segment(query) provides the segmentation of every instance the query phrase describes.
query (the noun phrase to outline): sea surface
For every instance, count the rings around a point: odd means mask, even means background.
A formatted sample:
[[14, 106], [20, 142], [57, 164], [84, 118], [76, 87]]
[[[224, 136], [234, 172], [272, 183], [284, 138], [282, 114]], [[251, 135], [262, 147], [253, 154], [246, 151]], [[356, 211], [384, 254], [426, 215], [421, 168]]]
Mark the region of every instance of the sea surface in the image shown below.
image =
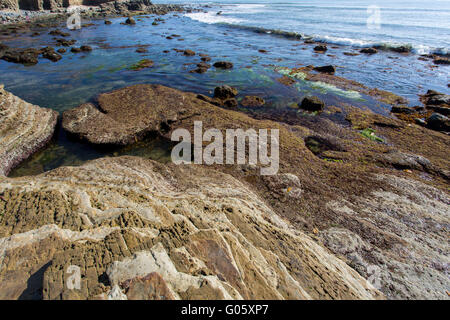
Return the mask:
[[[255, 95], [263, 97], [268, 103], [257, 112], [268, 114], [289, 108], [290, 104], [300, 102], [305, 95], [316, 95], [330, 105], [349, 104], [389, 116], [391, 106], [375, 101], [370, 97], [340, 90], [335, 87], [299, 80], [290, 88], [278, 82], [280, 67], [292, 68], [310, 65], [337, 65], [336, 75], [360, 82], [368, 87], [390, 91], [407, 99], [410, 106], [420, 105], [419, 95], [431, 89], [449, 94], [450, 66], [435, 66], [430, 59], [425, 59], [419, 55], [426, 52], [445, 52], [449, 46], [449, 1], [401, 1], [379, 2], [381, 10], [381, 29], [367, 29], [367, 5], [377, 2], [359, 1], [354, 6], [347, 1], [339, 1], [337, 5], [330, 1], [286, 1], [281, 2], [237, 3], [200, 3], [204, 12], [168, 14], [156, 25], [151, 24], [157, 16], [148, 15], [138, 16], [136, 25], [123, 25], [125, 18], [114, 18], [111, 25], [105, 25], [103, 20], [81, 21], [94, 24], [71, 32], [68, 38], [77, 40], [76, 46], [90, 45], [94, 51], [86, 53], [71, 53], [70, 48], [60, 61], [54, 62], [40, 58], [38, 65], [28, 66], [0, 61], [0, 81], [5, 88], [26, 101], [62, 112], [94, 99], [100, 93], [139, 83], [159, 84], [212, 96], [214, 87], [225, 84], [237, 87], [240, 96]], [[94, 158], [127, 154], [136, 155], [169, 162], [171, 142], [156, 137], [129, 147], [112, 150], [102, 150], [70, 139], [58, 128], [55, 138], [49, 146], [26, 161], [12, 172], [13, 176], [38, 173], [64, 165], [77, 165]], [[39, 30], [40, 36], [32, 37], [31, 32], [0, 36], [0, 41], [11, 46], [25, 48], [51, 46], [57, 48], [54, 36], [48, 34], [49, 30]], [[210, 55], [213, 62], [222, 60], [234, 62], [233, 70], [210, 69], [204, 74], [189, 73], [200, 60], [200, 56], [188, 57], [172, 49], [189, 49]], [[347, 56], [346, 52], [358, 53], [361, 46], [380, 42], [412, 46], [412, 53], [406, 54], [383, 50], [374, 55]], [[314, 53], [314, 44], [305, 44], [303, 40], [286, 36], [269, 30], [291, 31], [329, 42], [326, 54]], [[154, 67], [137, 71], [131, 67], [142, 59], [154, 60]], [[138, 46], [147, 47], [148, 53], [136, 53]], [[58, 28], [68, 32], [63, 22]], [[407, 13], [405, 2], [410, 4]]]
[[[357, 1], [339, 0], [256, 0], [235, 0], [216, 2], [198, 0], [185, 3], [221, 4], [216, 11], [212, 10], [207, 13], [197, 13], [187, 14], [190, 18], [206, 23], [220, 23], [246, 27], [247, 26], [296, 32], [313, 37], [316, 40], [321, 40], [337, 44], [345, 44], [362, 47], [371, 45], [400, 46], [410, 47], [413, 51], [420, 54], [431, 53], [449, 54], [450, 45], [450, 0], [361, 0]], [[221, 15], [215, 14], [221, 10]], [[171, 1], [160, 1], [170, 3]]]

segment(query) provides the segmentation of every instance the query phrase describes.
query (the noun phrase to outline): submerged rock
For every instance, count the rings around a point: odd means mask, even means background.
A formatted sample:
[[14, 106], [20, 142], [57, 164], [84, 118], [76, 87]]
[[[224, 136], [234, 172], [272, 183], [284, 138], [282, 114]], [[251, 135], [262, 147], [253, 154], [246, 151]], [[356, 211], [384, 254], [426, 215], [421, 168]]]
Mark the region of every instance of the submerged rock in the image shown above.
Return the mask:
[[256, 96], [245, 96], [243, 100], [241, 101], [241, 105], [245, 107], [261, 107], [265, 104], [265, 100], [263, 98]]
[[225, 100], [230, 98], [234, 98], [238, 93], [238, 91], [237, 89], [227, 85], [222, 85], [224, 86], [217, 87], [215, 88], [214, 93], [214, 98], [220, 99], [221, 100]]
[[41, 148], [52, 138], [58, 117], [58, 113], [52, 110], [30, 104], [9, 92], [4, 90], [3, 86], [0, 86], [0, 175], [7, 175], [12, 168], [35, 152]]

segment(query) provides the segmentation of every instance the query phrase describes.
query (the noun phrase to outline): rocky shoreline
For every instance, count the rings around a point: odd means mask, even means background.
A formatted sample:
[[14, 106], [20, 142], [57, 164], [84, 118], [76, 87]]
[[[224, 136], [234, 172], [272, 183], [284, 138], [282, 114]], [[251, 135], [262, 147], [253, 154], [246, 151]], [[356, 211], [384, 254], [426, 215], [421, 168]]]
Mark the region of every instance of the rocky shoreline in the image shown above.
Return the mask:
[[[449, 299], [449, 261], [448, 229], [450, 225], [448, 184], [450, 179], [449, 95], [431, 90], [421, 96], [422, 106], [410, 107], [403, 97], [336, 75], [339, 66], [326, 64], [293, 67], [271, 66], [280, 86], [288, 88], [301, 81], [337, 92], [370, 98], [377, 104], [390, 105], [391, 114], [384, 115], [344, 102], [336, 106], [312, 94], [301, 95], [301, 100], [275, 112], [264, 111], [270, 96], [261, 93], [244, 94], [232, 86], [214, 80], [217, 86], [208, 93], [185, 91], [146, 79], [135, 85], [125, 84], [108, 92], [99, 92], [95, 99], [83, 101], [59, 114], [55, 111], [30, 104], [1, 87], [0, 93], [0, 299], [386, 299]], [[107, 156], [75, 166], [64, 166], [39, 174], [13, 178], [7, 176], [12, 168], [48, 143], [56, 132], [63, 132], [78, 143], [95, 147], [131, 147], [153, 135], [168, 141], [175, 130], [186, 129], [193, 136], [196, 121], [202, 121], [204, 131], [213, 127], [223, 133], [230, 128], [279, 130], [279, 173], [267, 176], [260, 175], [261, 165], [239, 164], [218, 165], [162, 163], [136, 156]], [[34, 65], [42, 58], [57, 62], [66, 49], [74, 55], [91, 52], [92, 46], [78, 44], [53, 21], [3, 26], [3, 32], [33, 32], [34, 25], [54, 37], [55, 48], [13, 48], [0, 45], [0, 55], [4, 61]], [[92, 18], [121, 17], [117, 27], [132, 28], [140, 21], [134, 15], [151, 12], [157, 15], [170, 11], [187, 10], [177, 6], [155, 6], [144, 0], [103, 3], [87, 15]], [[190, 76], [231, 73], [238, 68], [232, 62], [193, 48], [173, 48], [174, 55], [190, 60], [183, 71]], [[134, 76], [153, 67], [159, 61], [141, 58], [126, 68]], [[73, 266], [78, 267], [82, 276], [80, 289], [68, 288], [66, 284]], [[322, 55], [330, 49], [324, 44], [312, 42], [311, 53]], [[159, 36], [174, 42], [181, 37], [172, 31]], [[130, 47], [143, 55], [148, 48], [141, 44]], [[154, 24], [164, 23], [164, 18], [155, 18]], [[372, 49], [360, 54], [377, 54]], [[64, 13], [50, 19], [63, 19]]]
[[[348, 116], [354, 127], [376, 128], [378, 134], [395, 143], [395, 148], [358, 138], [350, 128], [334, 137], [299, 126], [288, 126], [272, 121], [253, 119], [237, 111], [227, 110], [207, 102], [198, 95], [160, 86], [142, 85], [122, 89], [99, 97], [100, 108], [116, 122], [110, 123], [95, 113], [96, 106], [83, 105], [64, 114], [63, 126], [67, 130], [95, 136], [86, 140], [95, 143], [113, 143], [105, 135], [119, 139], [116, 143], [132, 143], [143, 131], [132, 116], [146, 114], [146, 128], [168, 138], [176, 128], [193, 128], [194, 121], [201, 120], [205, 126], [226, 130], [230, 122], [242, 128], [278, 128], [280, 132], [280, 173], [274, 176], [260, 176], [254, 166], [219, 166], [165, 165], [134, 157], [105, 158], [90, 162], [80, 167], [63, 167], [35, 177], [0, 178], [0, 209], [4, 212], [0, 220], [0, 245], [2, 264], [0, 270], [1, 298], [89, 299], [131, 299], [136, 296], [150, 298], [155, 295], [155, 281], [167, 298], [228, 298], [365, 299], [446, 298], [446, 229], [450, 199], [440, 188], [448, 183], [447, 160], [434, 150], [445, 150], [450, 137], [416, 126], [407, 126], [401, 121], [350, 109]], [[71, 264], [82, 265], [85, 278], [82, 291], [64, 288], [65, 270]], [[420, 150], [422, 157], [409, 153], [411, 146], [403, 137], [425, 136], [435, 148]], [[311, 148], [311, 139], [334, 147], [326, 152], [326, 157], [345, 159], [346, 164], [324, 161]], [[8, 267], [24, 254], [40, 258], [20, 269]], [[416, 180], [424, 172], [433, 176], [436, 183], [444, 175], [443, 184], [427, 185]], [[376, 270], [382, 295], [365, 280], [370, 277], [370, 268]], [[27, 279], [36, 272], [44, 276], [34, 287], [26, 287]], [[21, 208], [27, 208], [20, 223], [12, 223]], [[325, 251], [321, 246], [327, 247], [353, 269]], [[128, 105], [126, 118], [118, 113], [124, 105]], [[362, 166], [357, 159], [362, 156], [370, 162]], [[121, 134], [131, 134], [132, 139], [120, 139]], [[148, 113], [161, 103], [161, 108]], [[91, 108], [93, 112], [85, 112], [83, 108]], [[218, 251], [223, 258], [216, 261]], [[212, 214], [210, 223], [204, 220]], [[144, 284], [134, 288], [134, 282]], [[103, 273], [106, 280], [99, 281]]]

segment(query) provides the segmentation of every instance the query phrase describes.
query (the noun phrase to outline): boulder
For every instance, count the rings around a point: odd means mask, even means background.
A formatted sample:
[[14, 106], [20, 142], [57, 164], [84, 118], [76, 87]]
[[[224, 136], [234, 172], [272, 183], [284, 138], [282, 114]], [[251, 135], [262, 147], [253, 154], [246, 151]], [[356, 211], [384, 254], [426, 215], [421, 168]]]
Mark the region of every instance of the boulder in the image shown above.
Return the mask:
[[58, 117], [58, 113], [52, 110], [33, 105], [8, 92], [0, 85], [0, 175], [7, 175], [13, 167], [46, 145], [53, 135]]
[[315, 96], [308, 96], [304, 98], [303, 99], [300, 106], [300, 108], [301, 108], [305, 110], [312, 111], [322, 111], [325, 106], [324, 102], [317, 97]]

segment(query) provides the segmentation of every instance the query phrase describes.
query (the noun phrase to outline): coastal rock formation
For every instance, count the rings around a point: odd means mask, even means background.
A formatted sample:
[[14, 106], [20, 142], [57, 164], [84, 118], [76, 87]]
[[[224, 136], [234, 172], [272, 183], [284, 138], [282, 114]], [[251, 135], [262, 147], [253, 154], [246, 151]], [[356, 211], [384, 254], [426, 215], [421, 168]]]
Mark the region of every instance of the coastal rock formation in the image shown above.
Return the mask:
[[11, 169], [13, 167], [44, 146], [50, 140], [53, 135], [58, 115], [57, 112], [28, 103], [9, 92], [3, 89], [3, 85], [0, 88], [0, 175], [7, 175]]
[[[174, 130], [182, 128], [193, 134], [195, 121], [202, 121], [203, 130], [214, 128], [222, 132], [230, 128], [279, 130], [279, 172], [271, 176], [261, 176], [260, 165], [165, 165], [139, 158], [128, 157], [99, 159], [78, 167], [62, 167], [36, 177], [0, 178], [0, 210], [6, 213], [0, 218], [0, 242], [5, 244], [7, 253], [0, 268], [0, 292], [10, 297], [28, 297], [40, 294], [45, 298], [73, 298], [124, 299], [161, 293], [166, 298], [378, 298], [372, 288], [361, 283], [354, 270], [390, 299], [448, 299], [448, 234], [450, 198], [446, 192], [450, 176], [448, 155], [449, 135], [349, 106], [340, 106], [349, 126], [340, 126], [326, 119], [323, 125], [309, 128], [293, 121], [289, 124], [268, 120], [257, 120], [243, 113], [216, 107], [215, 99], [156, 85], [138, 85], [99, 95], [97, 106], [87, 104], [66, 112], [65, 127], [74, 134], [94, 143], [131, 143], [147, 132], [154, 131], [163, 138], [169, 138]], [[66, 290], [67, 268], [72, 265], [79, 266], [84, 277], [80, 291]], [[17, 259], [24, 256], [33, 257], [33, 261], [16, 269]], [[348, 265], [341, 267], [335, 256], [323, 249], [322, 244]], [[383, 139], [371, 139], [366, 130]], [[330, 80], [336, 77], [325, 74]]]
[[[156, 295], [168, 299], [327, 299], [379, 299], [384, 297], [355, 271], [303, 233], [298, 231], [279, 217], [248, 187], [231, 176], [212, 169], [193, 166], [167, 166], [148, 160], [132, 157], [98, 159], [79, 167], [62, 167], [39, 176], [12, 179], [0, 178], [0, 191], [6, 202], [0, 201], [0, 209], [4, 212], [0, 222], [0, 299], [33, 298], [56, 299], [123, 299], [152, 298]], [[79, 287], [68, 287], [72, 272], [79, 269], [81, 278]], [[21, 207], [25, 208], [21, 222], [11, 224]], [[22, 257], [31, 257], [26, 263], [20, 263]]]

